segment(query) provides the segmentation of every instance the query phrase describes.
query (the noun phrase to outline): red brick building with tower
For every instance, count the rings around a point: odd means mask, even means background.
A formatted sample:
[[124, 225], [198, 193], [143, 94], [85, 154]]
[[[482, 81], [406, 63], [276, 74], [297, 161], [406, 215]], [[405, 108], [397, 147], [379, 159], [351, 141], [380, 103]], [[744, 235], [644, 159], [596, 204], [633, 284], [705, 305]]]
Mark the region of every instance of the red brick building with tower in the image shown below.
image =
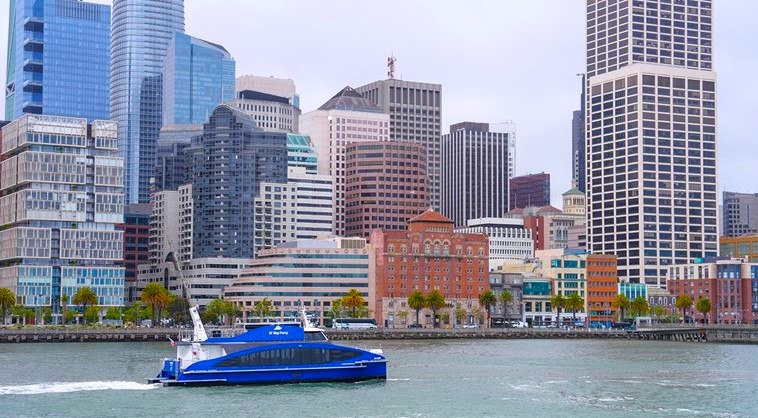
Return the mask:
[[[478, 309], [484, 311], [478, 304], [479, 295], [489, 288], [489, 240], [484, 233], [454, 233], [454, 221], [430, 209], [409, 220], [407, 229], [403, 231], [373, 230], [370, 236], [370, 245], [376, 256], [376, 309], [374, 313], [377, 323], [385, 326], [406, 327], [415, 321], [415, 313], [407, 304], [407, 298], [416, 289], [427, 295], [433, 289], [439, 290], [445, 297], [448, 306], [437, 312], [442, 327], [454, 322], [454, 309], [459, 303], [469, 314]], [[432, 323], [430, 310], [424, 309], [420, 316], [420, 323], [428, 326]]]

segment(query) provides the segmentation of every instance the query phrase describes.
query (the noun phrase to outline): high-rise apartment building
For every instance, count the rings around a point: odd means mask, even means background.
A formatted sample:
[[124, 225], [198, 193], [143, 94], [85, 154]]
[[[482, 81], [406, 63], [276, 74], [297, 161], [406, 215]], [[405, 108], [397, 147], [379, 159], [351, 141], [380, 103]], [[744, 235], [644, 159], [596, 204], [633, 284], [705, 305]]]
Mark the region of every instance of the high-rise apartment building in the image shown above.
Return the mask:
[[620, 280], [664, 286], [667, 268], [672, 265], [686, 263], [693, 259], [716, 255], [718, 248], [718, 224], [716, 188], [716, 77], [712, 69], [713, 43], [712, 1], [659, 0], [655, 1], [617, 0], [589, 0], [587, 4], [587, 91], [586, 145], [587, 167], [588, 249], [594, 253], [617, 254]]
[[175, 33], [184, 31], [184, 0], [114, 0], [112, 14], [110, 78], [110, 118], [119, 123], [119, 149], [126, 162], [126, 195], [128, 203], [149, 203], [150, 182], [155, 166], [155, 148], [162, 122], [162, 97], [161, 74], [168, 47]]
[[74, 0], [10, 0], [7, 63], [7, 78], [5, 88], [5, 119], [12, 120], [19, 118], [24, 114], [41, 114], [85, 118], [91, 121], [109, 119], [110, 40], [111, 6]]
[[752, 234], [758, 234], [758, 193], [752, 194], [723, 191], [723, 227], [722, 236], [733, 237]]
[[334, 211], [334, 235], [344, 236], [346, 226], [345, 211], [346, 187], [345, 183], [346, 173], [346, 165], [345, 150], [347, 145], [354, 142], [385, 141], [389, 139], [389, 116], [369, 100], [362, 96], [348, 85], [316, 110], [303, 114], [300, 119], [300, 127], [301, 133], [309, 135], [317, 153], [320, 174], [327, 174], [333, 177], [335, 190]]
[[469, 219], [493, 217], [502, 217], [509, 209], [509, 182], [513, 171], [511, 154], [512, 150], [512, 133], [490, 131], [488, 123], [464, 122], [450, 126], [450, 133], [442, 136], [441, 153], [441, 213], [451, 218], [457, 226], [465, 226]]
[[242, 112], [227, 105], [220, 105], [214, 110], [204, 128], [204, 135], [192, 138], [192, 145], [185, 150], [186, 162], [189, 166], [187, 182], [192, 184], [193, 213], [193, 258], [212, 257], [253, 258], [255, 254], [254, 232], [255, 228], [255, 199], [259, 192], [261, 182], [287, 182], [287, 139], [284, 133], [266, 132], [257, 127], [252, 119]]
[[97, 306], [124, 306], [124, 267], [115, 265], [123, 259], [123, 232], [116, 230], [115, 225], [123, 222], [124, 205], [123, 186], [123, 159], [117, 156], [117, 127], [114, 121], [94, 121], [90, 125], [86, 119], [41, 115], [26, 115], [2, 127], [2, 158], [0, 173], [0, 287], [10, 288], [16, 296], [18, 304], [33, 307], [52, 307], [54, 316], [58, 317], [63, 295], [71, 301], [78, 289], [89, 286], [98, 296]]
[[389, 114], [390, 130], [389, 136], [391, 140], [423, 144], [427, 154], [427, 168], [429, 179], [429, 185], [431, 206], [436, 210], [440, 210], [441, 164], [441, 106], [442, 86], [438, 84], [408, 81], [391, 78], [374, 82], [357, 88], [356, 90], [375, 104], [385, 113]]
[[427, 156], [424, 148], [421, 144], [392, 141], [372, 141], [347, 144], [346, 150], [346, 235], [368, 238], [373, 229], [396, 230], [405, 230], [409, 220], [429, 208], [429, 186], [426, 166]]
[[540, 207], [550, 205], [550, 174], [544, 173], [524, 175], [511, 178], [509, 183], [510, 201], [510, 209], [523, 208], [530, 206]]
[[190, 36], [182, 32], [175, 32], [167, 48], [166, 57], [162, 65], [162, 124], [200, 124], [206, 121], [216, 106], [235, 97], [235, 62], [231, 55], [223, 46]]
[[151, 185], [151, 192], [156, 192], [166, 190], [177, 190], [182, 185], [186, 183], [188, 166], [185, 162], [185, 151], [191, 144], [192, 138], [203, 134], [203, 124], [188, 124], [186, 125], [168, 125], [164, 126], [160, 129], [159, 138], [156, 144], [156, 163]]

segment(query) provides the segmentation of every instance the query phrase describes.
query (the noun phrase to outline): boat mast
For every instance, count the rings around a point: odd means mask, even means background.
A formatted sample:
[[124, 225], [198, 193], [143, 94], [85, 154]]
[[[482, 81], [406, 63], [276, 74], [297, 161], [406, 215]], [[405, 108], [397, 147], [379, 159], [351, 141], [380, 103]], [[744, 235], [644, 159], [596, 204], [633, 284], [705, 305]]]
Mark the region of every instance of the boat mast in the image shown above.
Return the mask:
[[193, 333], [193, 341], [199, 341], [201, 342], [207, 340], [207, 334], [205, 330], [199, 314], [197, 306], [193, 306], [189, 309], [192, 320], [194, 328]]

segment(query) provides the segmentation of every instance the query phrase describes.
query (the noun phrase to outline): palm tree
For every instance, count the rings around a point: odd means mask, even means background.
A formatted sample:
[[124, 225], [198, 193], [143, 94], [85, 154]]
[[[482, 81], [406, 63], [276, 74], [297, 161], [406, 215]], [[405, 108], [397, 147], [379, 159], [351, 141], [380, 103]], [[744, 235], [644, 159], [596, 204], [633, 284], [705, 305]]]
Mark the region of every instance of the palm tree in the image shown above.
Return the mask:
[[267, 298], [265, 298], [255, 303], [253, 310], [256, 314], [262, 321], [265, 317], [271, 314], [272, 306], [272, 302]]
[[426, 306], [426, 298], [420, 290], [414, 290], [408, 297], [408, 305], [410, 308], [415, 310], [416, 314], [416, 319], [415, 324], [419, 326], [419, 316], [420, 310]]
[[66, 320], [67, 310], [69, 299], [70, 301], [69, 295], [65, 294], [61, 296], [62, 316], [62, 322], [64, 326], [66, 324]]
[[650, 308], [648, 303], [644, 296], [638, 296], [633, 300], [631, 301], [630, 305], [630, 309], [632, 313], [636, 316], [643, 316], [648, 312]]
[[342, 304], [340, 299], [336, 299], [331, 302], [331, 304], [330, 313], [332, 317], [332, 320], [341, 317], [342, 311]]
[[445, 305], [445, 301], [444, 297], [440, 291], [436, 289], [434, 289], [427, 295], [426, 300], [426, 305], [432, 310], [433, 328], [437, 327], [436, 318], [436, 314], [437, 310], [442, 309]]
[[161, 284], [153, 282], [154, 283], [148, 283], [141, 293], [141, 301], [147, 305], [152, 307], [153, 313], [152, 321], [154, 325], [156, 324], [155, 317], [157, 311], [159, 321], [161, 317], [161, 310], [169, 305], [171, 300], [171, 295]]
[[499, 299], [503, 304], [503, 314], [504, 320], [508, 315], [508, 310], [509, 304], [514, 300], [513, 296], [510, 291], [506, 290], [504, 290], [500, 293], [499, 298]]
[[345, 296], [342, 297], [342, 305], [351, 310], [352, 312], [352, 317], [355, 318], [357, 314], [358, 309], [364, 306], [365, 300], [361, 293], [356, 289], [350, 289]]
[[[76, 305], [81, 305], [83, 314], [86, 313], [87, 306], [93, 306], [97, 304], [98, 298], [94, 291], [89, 287], [85, 286], [77, 290], [76, 294], [74, 295], [73, 302]], [[83, 322], [86, 323], [86, 316], [83, 316]]]
[[479, 297], [479, 305], [484, 306], [487, 313], [487, 320], [488, 328], [490, 325], [490, 315], [491, 307], [497, 303], [497, 298], [492, 290], [488, 289], [482, 293]]
[[565, 305], [566, 309], [572, 311], [574, 323], [576, 323], [576, 313], [584, 308], [584, 299], [577, 293], [572, 293], [567, 297], [565, 301]]
[[612, 302], [612, 307], [616, 308], [620, 313], [620, 321], [623, 322], [625, 317], [625, 310], [630, 307], [630, 302], [627, 296], [623, 294], [617, 294], [615, 298]]
[[0, 306], [2, 309], [2, 322], [0, 325], [5, 325], [6, 319], [6, 313], [7, 309], [14, 306], [16, 302], [15, 296], [11, 290], [7, 288], [0, 288]]
[[555, 293], [557, 294], [552, 295], [550, 299], [550, 303], [553, 309], [556, 309], [557, 314], [556, 319], [557, 323], [560, 323], [561, 317], [560, 319], [561, 310], [566, 307], [567, 299], [559, 293]]
[[693, 304], [693, 299], [688, 295], [685, 294], [677, 296], [675, 303], [675, 308], [681, 309], [682, 313], [682, 318], [683, 322], [686, 322], [686, 311], [690, 309]]
[[708, 315], [710, 312], [712, 307], [712, 303], [708, 297], [702, 297], [698, 299], [696, 306], [697, 311], [703, 314], [704, 319], [704, 323], [709, 323], [708, 319]]

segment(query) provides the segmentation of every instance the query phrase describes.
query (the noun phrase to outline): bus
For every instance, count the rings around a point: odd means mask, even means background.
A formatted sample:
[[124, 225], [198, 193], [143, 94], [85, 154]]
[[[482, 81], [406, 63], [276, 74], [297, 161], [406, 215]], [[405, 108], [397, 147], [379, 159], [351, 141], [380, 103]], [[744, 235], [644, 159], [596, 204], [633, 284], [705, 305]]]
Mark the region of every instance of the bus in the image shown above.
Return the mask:
[[377, 329], [377, 327], [375, 319], [367, 318], [335, 318], [332, 323], [332, 328], [337, 329], [359, 329], [363, 330], [370, 329]]

